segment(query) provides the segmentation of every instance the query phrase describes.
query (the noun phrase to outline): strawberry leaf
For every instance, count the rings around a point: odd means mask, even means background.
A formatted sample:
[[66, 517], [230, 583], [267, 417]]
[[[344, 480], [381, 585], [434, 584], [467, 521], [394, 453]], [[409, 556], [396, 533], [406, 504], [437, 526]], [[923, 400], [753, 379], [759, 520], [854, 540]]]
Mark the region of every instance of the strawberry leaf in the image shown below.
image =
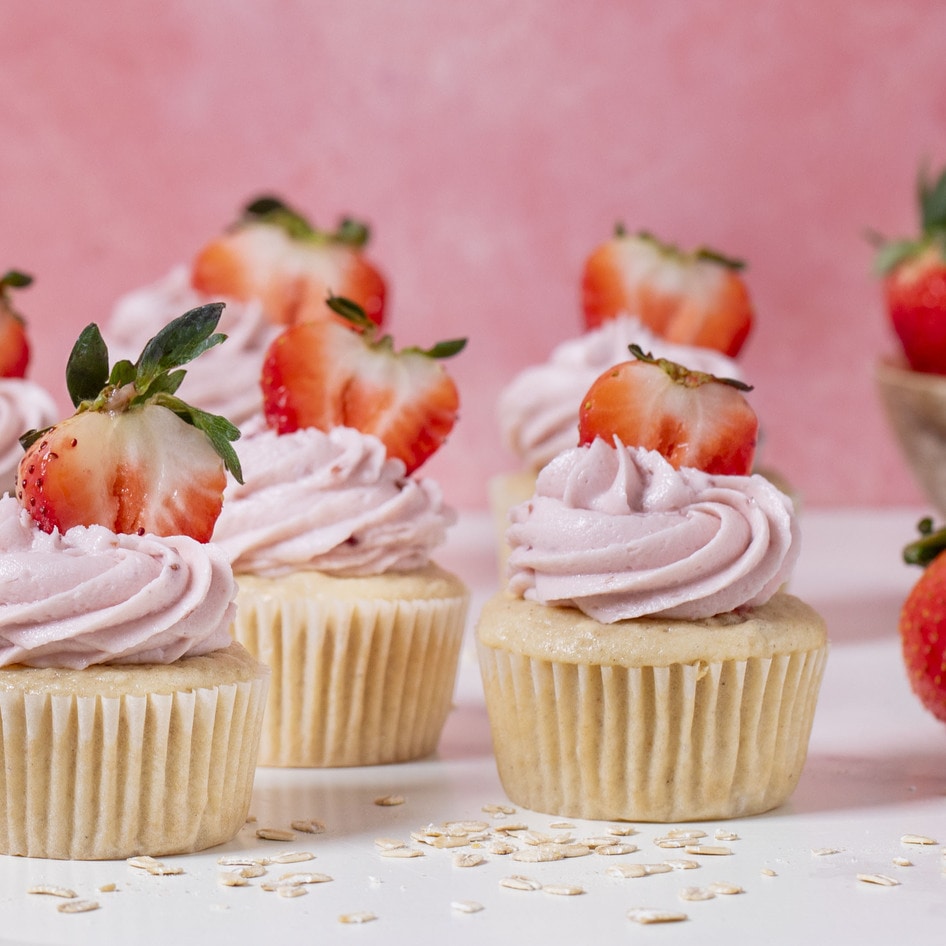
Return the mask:
[[370, 234], [368, 226], [362, 222], [345, 216], [339, 223], [338, 227], [332, 237], [333, 241], [357, 249], [365, 246], [369, 240]]
[[82, 402], [95, 400], [109, 381], [108, 350], [96, 323], [90, 323], [80, 334], [69, 356], [66, 367], [66, 379], [67, 389], [74, 406], [78, 407]]
[[374, 331], [375, 325], [367, 315], [363, 307], [354, 301], [345, 297], [335, 295], [330, 293], [326, 300], [327, 306], [334, 312], [350, 323], [356, 328], [368, 331]]
[[316, 232], [308, 220], [301, 214], [290, 207], [277, 197], [264, 195], [250, 202], [244, 209], [244, 220], [256, 221], [280, 227], [293, 239], [306, 240], [314, 237]]
[[170, 322], [147, 343], [136, 363], [139, 387], [147, 388], [158, 375], [188, 363], [210, 348], [224, 341], [227, 336], [213, 333], [224, 307], [224, 303], [210, 303], [192, 309]]
[[918, 195], [921, 212], [921, 221], [923, 233], [927, 234], [946, 228], [946, 171], [945, 169], [935, 181], [930, 180], [928, 169], [924, 168], [920, 174], [918, 184]]
[[5, 295], [6, 288], [24, 288], [29, 286], [33, 281], [33, 277], [27, 274], [17, 270], [8, 270], [0, 279], [0, 294]]
[[438, 359], [444, 359], [452, 357], [458, 354], [463, 350], [467, 343], [467, 338], [460, 338], [439, 342], [427, 350], [417, 348], [407, 349], [417, 351], [431, 358]]

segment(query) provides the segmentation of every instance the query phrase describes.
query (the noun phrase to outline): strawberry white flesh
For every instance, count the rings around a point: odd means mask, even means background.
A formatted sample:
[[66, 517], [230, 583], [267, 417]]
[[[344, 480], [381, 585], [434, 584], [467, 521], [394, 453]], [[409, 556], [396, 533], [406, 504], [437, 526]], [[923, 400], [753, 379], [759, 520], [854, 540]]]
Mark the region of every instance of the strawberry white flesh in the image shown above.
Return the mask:
[[102, 525], [118, 533], [151, 533], [164, 536], [189, 535], [201, 542], [209, 541], [221, 507], [226, 478], [224, 463], [204, 434], [163, 407], [147, 404], [126, 413], [85, 412], [64, 420], [35, 441], [19, 464], [17, 496], [43, 531], [64, 531], [78, 525]]

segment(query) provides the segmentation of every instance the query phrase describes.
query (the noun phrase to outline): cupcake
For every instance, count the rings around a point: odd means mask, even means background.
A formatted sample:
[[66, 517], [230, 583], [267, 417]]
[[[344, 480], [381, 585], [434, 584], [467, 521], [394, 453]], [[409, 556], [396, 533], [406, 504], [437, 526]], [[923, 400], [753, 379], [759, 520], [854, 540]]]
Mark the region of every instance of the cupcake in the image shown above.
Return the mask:
[[223, 415], [241, 428], [254, 423], [262, 409], [258, 381], [264, 353], [282, 326], [304, 319], [330, 317], [324, 301], [329, 290], [349, 296], [364, 306], [375, 323], [382, 322], [386, 289], [382, 275], [363, 255], [370, 233], [364, 224], [345, 218], [334, 232], [315, 229], [304, 217], [275, 198], [260, 198], [247, 205], [237, 223], [201, 248], [188, 265], [178, 265], [157, 282], [126, 294], [117, 302], [105, 331], [110, 348], [121, 357], [133, 357], [154, 331], [178, 313], [220, 299], [227, 301], [219, 326], [229, 342], [208, 352], [189, 370], [188, 385], [191, 401], [208, 412]]
[[24, 318], [12, 305], [11, 290], [28, 287], [32, 282], [32, 276], [11, 269], [0, 280], [0, 493], [14, 490], [16, 470], [23, 453], [19, 438], [26, 430], [44, 428], [57, 418], [57, 409], [53, 398], [44, 388], [25, 378], [30, 360], [30, 348]]
[[[628, 235], [620, 224], [611, 238], [595, 248], [584, 264], [581, 289], [582, 334], [558, 345], [545, 363], [526, 368], [503, 389], [497, 402], [500, 431], [506, 449], [519, 462], [517, 470], [494, 477], [489, 484], [490, 505], [500, 532], [504, 533], [510, 507], [532, 495], [537, 472], [562, 450], [575, 444], [579, 399], [603, 370], [627, 358], [629, 345], [635, 343], [645, 350], [718, 377], [741, 379], [741, 371], [735, 360], [747, 339], [754, 315], [746, 286], [740, 274], [741, 263], [705, 249], [686, 253], [647, 234]], [[499, 557], [502, 568], [508, 549], [501, 543]]]
[[739, 387], [637, 351], [634, 359], [606, 371], [581, 400], [578, 445], [560, 453], [539, 474], [534, 496], [512, 511], [508, 587], [485, 604], [477, 624], [477, 645], [498, 770], [507, 794], [517, 805], [566, 817], [669, 822], [738, 817], [772, 809], [789, 797], [802, 771], [827, 651], [826, 625], [813, 609], [782, 590], [798, 554], [798, 529], [792, 501], [761, 475], [750, 475], [758, 422]]
[[0, 726], [0, 849], [2, 853], [48, 858], [109, 859], [193, 852], [230, 840], [245, 822], [251, 795], [268, 671], [228, 635], [234, 612], [235, 581], [225, 552], [207, 542], [220, 509], [227, 469], [239, 478], [239, 464], [230, 442], [238, 433], [228, 421], [191, 408], [174, 393], [185, 374], [179, 367], [223, 338], [213, 333], [221, 306], [208, 306], [186, 313], [157, 334], [135, 363], [119, 361], [109, 373], [107, 351], [96, 325], [84, 330], [70, 356], [67, 378], [77, 413], [48, 429], [26, 434], [15, 497], [0, 500]]
[[876, 364], [875, 381], [889, 424], [920, 489], [941, 514], [946, 513], [946, 332], [946, 168], [932, 181], [923, 171], [917, 187], [921, 233], [908, 239], [880, 240], [875, 267], [881, 277], [885, 310], [897, 340], [897, 351]]
[[272, 682], [260, 750], [261, 765], [329, 767], [403, 762], [433, 753], [450, 708], [469, 595], [460, 579], [437, 566], [430, 558], [454, 518], [437, 485], [414, 472], [443, 441], [454, 424], [458, 401], [456, 388], [436, 358], [459, 351], [460, 343], [395, 352], [389, 337], [377, 338], [371, 323], [352, 303], [335, 299], [341, 318], [299, 323], [278, 336], [265, 359], [262, 386], [268, 429], [249, 436], [240, 446], [245, 481], [229, 485], [213, 538], [230, 556], [239, 587], [233, 637], [272, 668]]

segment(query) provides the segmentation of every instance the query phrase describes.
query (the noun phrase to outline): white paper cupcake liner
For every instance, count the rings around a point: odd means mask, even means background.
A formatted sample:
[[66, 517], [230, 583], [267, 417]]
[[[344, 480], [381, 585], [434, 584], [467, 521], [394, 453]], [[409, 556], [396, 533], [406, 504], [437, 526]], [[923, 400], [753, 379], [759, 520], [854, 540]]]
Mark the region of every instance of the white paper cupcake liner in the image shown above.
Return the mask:
[[457, 582], [451, 596], [428, 598], [384, 598], [336, 597], [291, 591], [279, 580], [241, 579], [234, 637], [272, 669], [272, 681], [260, 748], [259, 764], [271, 766], [326, 767], [385, 764], [421, 758], [434, 752], [451, 706], [468, 600]]
[[[61, 679], [45, 688], [41, 673], [23, 669], [23, 687], [17, 686], [16, 670], [4, 670], [0, 699], [0, 853], [67, 859], [117, 859], [145, 853], [154, 856], [195, 852], [231, 839], [245, 822], [250, 801], [267, 684], [267, 672], [244, 654], [247, 678], [165, 692], [88, 693], [80, 671], [60, 671]], [[117, 671], [140, 683], [148, 680], [149, 666]], [[79, 692], [68, 693], [61, 680], [80, 680]], [[213, 655], [192, 660], [212, 661]]]
[[574, 818], [668, 822], [735, 817], [763, 812], [781, 804], [792, 793], [803, 768], [827, 648], [766, 658], [664, 667], [634, 668], [553, 663], [481, 646], [480, 658], [499, 774], [509, 798], [526, 808]]

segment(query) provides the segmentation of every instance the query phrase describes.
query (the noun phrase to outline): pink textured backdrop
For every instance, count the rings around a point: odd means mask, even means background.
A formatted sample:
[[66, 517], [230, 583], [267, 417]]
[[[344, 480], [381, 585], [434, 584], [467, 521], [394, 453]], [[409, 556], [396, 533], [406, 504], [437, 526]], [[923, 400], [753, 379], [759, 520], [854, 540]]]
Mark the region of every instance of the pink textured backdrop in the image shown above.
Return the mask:
[[919, 161], [946, 163], [946, 7], [935, 0], [796, 3], [491, 0], [459, 5], [436, 0], [260, 0], [255, 3], [99, 0], [94, 3], [6, 3], [0, 6], [0, 266], [27, 269], [38, 283], [18, 298], [30, 320], [35, 353], [31, 375], [67, 403], [61, 379], [65, 357], [82, 325], [105, 320], [117, 295], [162, 275], [230, 221], [244, 201], [262, 191], [279, 192], [327, 226], [346, 213], [367, 218], [373, 226], [372, 255], [391, 281], [390, 327], [400, 345], [467, 334], [471, 345], [452, 366], [463, 396], [463, 417], [450, 442], [426, 468], [460, 508], [485, 505], [485, 478], [511, 464], [495, 431], [495, 398], [504, 381], [579, 329], [578, 282], [582, 260], [619, 219], [688, 246], [703, 242], [745, 259], [759, 320], [743, 359], [766, 432], [766, 460], [786, 473], [812, 505], [916, 503], [919, 497], [889, 435], [872, 386], [872, 362], [893, 344], [881, 311], [864, 229], [904, 232], [914, 226], [913, 185]]

